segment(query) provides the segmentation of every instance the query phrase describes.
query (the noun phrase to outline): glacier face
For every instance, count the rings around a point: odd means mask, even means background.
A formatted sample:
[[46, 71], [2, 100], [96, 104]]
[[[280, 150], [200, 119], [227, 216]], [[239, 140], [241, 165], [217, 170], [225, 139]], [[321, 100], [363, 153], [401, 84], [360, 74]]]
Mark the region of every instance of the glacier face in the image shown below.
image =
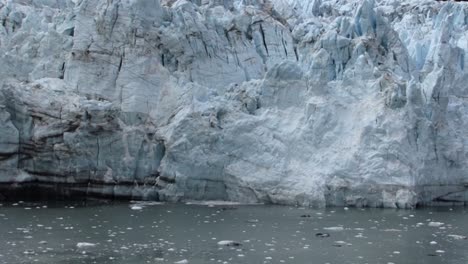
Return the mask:
[[310, 205], [412, 207], [416, 205], [465, 204], [468, 200], [468, 72], [465, 68], [468, 48], [468, 4], [426, 0], [121, 0], [0, 0], [0, 121], [0, 186], [3, 198], [13, 196], [25, 186], [56, 192], [66, 196], [83, 195], [178, 201], [192, 199]]

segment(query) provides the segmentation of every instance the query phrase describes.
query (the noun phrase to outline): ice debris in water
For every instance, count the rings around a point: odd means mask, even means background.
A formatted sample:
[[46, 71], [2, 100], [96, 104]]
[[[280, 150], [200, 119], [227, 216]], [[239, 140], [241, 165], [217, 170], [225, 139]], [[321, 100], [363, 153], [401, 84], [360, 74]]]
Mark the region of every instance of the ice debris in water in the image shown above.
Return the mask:
[[433, 227], [440, 227], [445, 224], [441, 222], [430, 222], [429, 221], [428, 226]]
[[76, 247], [79, 248], [89, 248], [97, 246], [97, 244], [93, 243], [84, 242], [80, 242], [76, 244]]
[[344, 227], [338, 226], [336, 227], [325, 227], [324, 230], [335, 231], [343, 231], [344, 229]]
[[211, 207], [218, 206], [233, 206], [242, 205], [242, 203], [229, 201], [215, 200], [211, 200], [207, 201], [189, 201], [185, 203], [188, 205], [202, 205]]
[[335, 241], [333, 245], [333, 246], [337, 247], [341, 247], [347, 245], [345, 246], [350, 246], [353, 244], [349, 243], [348, 243], [344, 241]]
[[238, 242], [231, 240], [221, 240], [223, 241], [219, 241], [217, 244], [221, 246], [240, 246], [243, 245], [239, 242]]
[[185, 264], [189, 263], [187, 259], [185, 259], [181, 260], [173, 263], [178, 264]]
[[460, 235], [450, 234], [446, 236], [448, 236], [448, 237], [458, 240], [466, 240], [467, 238], [467, 236]]
[[133, 204], [130, 208], [133, 210], [141, 210], [144, 208], [142, 206], [134, 205]]
[[330, 234], [328, 233], [316, 233], [315, 236], [318, 237], [325, 238], [326, 237], [330, 237]]

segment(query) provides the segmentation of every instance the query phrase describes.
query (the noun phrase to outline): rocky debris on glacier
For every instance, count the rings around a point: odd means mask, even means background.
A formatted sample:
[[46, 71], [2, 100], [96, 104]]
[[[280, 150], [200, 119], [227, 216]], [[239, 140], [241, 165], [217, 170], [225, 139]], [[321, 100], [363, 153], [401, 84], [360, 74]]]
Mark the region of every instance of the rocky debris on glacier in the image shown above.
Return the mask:
[[[152, 200], [228, 200], [243, 203], [257, 202], [286, 204], [391, 207], [406, 208], [418, 205], [464, 205], [468, 199], [467, 106], [466, 65], [468, 45], [466, 4], [433, 1], [359, 0], [233, 0], [153, 0], [107, 1], [73, 0], [62, 1], [0, 0], [0, 87], [0, 179], [3, 199], [16, 196], [20, 188], [37, 197], [50, 195], [121, 197]], [[53, 191], [38, 193], [37, 188]]]

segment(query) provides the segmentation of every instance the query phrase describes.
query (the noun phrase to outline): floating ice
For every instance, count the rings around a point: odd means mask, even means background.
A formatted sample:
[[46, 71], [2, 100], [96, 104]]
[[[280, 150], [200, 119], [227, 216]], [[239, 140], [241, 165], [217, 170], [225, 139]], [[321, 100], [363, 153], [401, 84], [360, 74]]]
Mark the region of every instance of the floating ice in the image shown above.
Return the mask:
[[231, 240], [221, 240], [223, 241], [219, 241], [217, 244], [221, 246], [240, 246], [243, 245], [239, 242], [238, 242]]
[[433, 227], [439, 227], [445, 224], [441, 222], [430, 222], [429, 221], [428, 226]]
[[191, 205], [195, 205], [214, 206], [225, 206], [242, 205], [248, 205], [237, 202], [228, 201], [216, 200], [212, 200], [210, 201], [187, 201], [186, 204]]
[[338, 247], [346, 246], [350, 246], [353, 244], [349, 243], [348, 243], [344, 241], [335, 241], [333, 245], [333, 246]]
[[88, 248], [95, 247], [98, 245], [94, 243], [84, 242], [78, 242], [76, 245], [77, 248]]
[[333, 231], [343, 231], [344, 229], [345, 228], [341, 226], [337, 226], [335, 227], [327, 227], [323, 228], [324, 230]]
[[466, 240], [468, 237], [466, 236], [460, 235], [451, 234], [447, 235], [448, 237], [458, 240]]

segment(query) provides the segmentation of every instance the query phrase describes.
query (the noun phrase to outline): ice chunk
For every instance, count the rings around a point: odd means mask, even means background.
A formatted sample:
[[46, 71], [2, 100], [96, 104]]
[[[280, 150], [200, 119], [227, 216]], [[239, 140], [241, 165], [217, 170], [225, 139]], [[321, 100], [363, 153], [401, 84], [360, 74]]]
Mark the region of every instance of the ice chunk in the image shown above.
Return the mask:
[[433, 227], [439, 227], [445, 224], [441, 222], [430, 222], [429, 221], [428, 226]]
[[84, 242], [80, 242], [76, 244], [76, 247], [79, 248], [88, 248], [95, 247], [98, 245], [94, 243]]
[[344, 229], [344, 227], [338, 226], [334, 227], [327, 227], [323, 228], [324, 230], [335, 231], [343, 231]]
[[458, 240], [466, 240], [467, 238], [467, 236], [460, 235], [450, 234], [446, 236], [448, 236], [448, 237]]
[[221, 246], [240, 246], [243, 245], [239, 242], [238, 242], [231, 240], [221, 240], [223, 241], [219, 241], [217, 244]]

